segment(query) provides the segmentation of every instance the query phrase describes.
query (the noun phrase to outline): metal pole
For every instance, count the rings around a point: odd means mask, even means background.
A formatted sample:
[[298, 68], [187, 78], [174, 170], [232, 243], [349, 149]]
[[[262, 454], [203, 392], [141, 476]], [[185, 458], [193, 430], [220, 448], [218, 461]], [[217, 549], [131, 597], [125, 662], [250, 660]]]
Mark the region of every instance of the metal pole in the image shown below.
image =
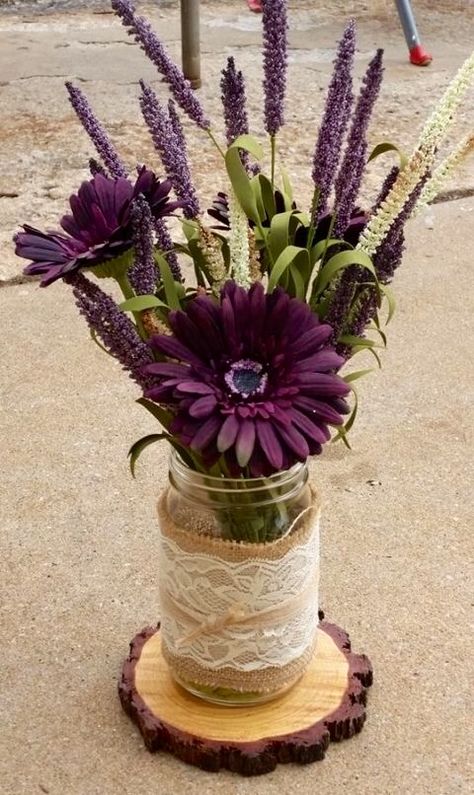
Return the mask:
[[201, 86], [200, 48], [200, 23], [199, 19], [200, 7], [200, 0], [181, 0], [181, 25], [182, 47], [182, 62], [184, 75], [190, 81], [193, 88], [197, 88]]
[[398, 13], [403, 29], [407, 45], [409, 50], [411, 62], [416, 65], [427, 65], [432, 59], [430, 55], [426, 52], [421, 44], [410, 0], [395, 0]]

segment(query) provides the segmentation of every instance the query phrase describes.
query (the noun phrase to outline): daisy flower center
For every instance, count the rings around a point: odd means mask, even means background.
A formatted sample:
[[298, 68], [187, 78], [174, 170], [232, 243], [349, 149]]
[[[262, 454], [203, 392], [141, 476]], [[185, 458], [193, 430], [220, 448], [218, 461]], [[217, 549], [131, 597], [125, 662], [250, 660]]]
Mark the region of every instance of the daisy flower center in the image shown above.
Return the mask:
[[261, 364], [252, 360], [246, 359], [241, 359], [233, 364], [224, 376], [225, 381], [232, 393], [237, 394], [244, 398], [257, 394], [262, 394], [266, 386], [268, 378], [264, 372]]

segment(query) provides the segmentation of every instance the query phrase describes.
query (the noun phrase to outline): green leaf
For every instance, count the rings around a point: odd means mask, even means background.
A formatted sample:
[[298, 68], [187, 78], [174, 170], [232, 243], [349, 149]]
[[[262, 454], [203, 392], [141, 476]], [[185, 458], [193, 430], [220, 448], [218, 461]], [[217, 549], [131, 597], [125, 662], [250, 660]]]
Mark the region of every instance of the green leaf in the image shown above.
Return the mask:
[[379, 289], [383, 296], [387, 300], [388, 306], [388, 313], [385, 325], [388, 325], [393, 316], [395, 312], [396, 306], [396, 302], [394, 294], [390, 287], [386, 285], [379, 283]]
[[139, 295], [125, 301], [119, 305], [123, 311], [138, 312], [157, 307], [168, 307], [165, 303], [153, 295]]
[[169, 439], [168, 434], [162, 433], [158, 434], [151, 434], [143, 437], [133, 444], [128, 453], [130, 468], [133, 478], [135, 478], [135, 466], [136, 462], [143, 451], [145, 449], [152, 444], [156, 442], [161, 441], [164, 439]]
[[[366, 349], [373, 355], [377, 362], [379, 369], [382, 369], [382, 363], [380, 358], [374, 347], [370, 347]], [[354, 348], [354, 353], [356, 353], [362, 348]], [[379, 347], [381, 346], [376, 346]]]
[[119, 279], [124, 277], [133, 263], [134, 255], [133, 249], [130, 249], [120, 256], [114, 259], [106, 261], [90, 269], [94, 276], [100, 279], [103, 278], [112, 278]]
[[105, 347], [99, 339], [96, 331], [92, 328], [90, 328], [90, 335], [93, 342], [104, 352], [108, 355], [113, 358], [115, 358], [111, 352]]
[[[305, 300], [306, 289], [305, 288], [305, 275], [296, 267], [296, 263], [294, 261], [290, 269], [290, 274], [294, 287], [294, 296], [301, 300]], [[309, 260], [308, 263], [309, 266]]]
[[374, 325], [369, 326], [369, 331], [371, 330], [376, 332], [380, 337], [382, 341], [384, 349], [385, 348], [387, 348], [387, 338], [385, 334], [382, 330], [377, 324], [378, 323], [374, 323]]
[[161, 278], [166, 296], [167, 303], [170, 309], [179, 310], [181, 306], [178, 294], [177, 285], [174, 281], [169, 265], [164, 256], [159, 253], [155, 253], [155, 258], [160, 269]]
[[[354, 406], [348, 420], [344, 425], [339, 427], [337, 435], [333, 438], [332, 443], [342, 439], [347, 448], [352, 449], [347, 439], [347, 435], [353, 426], [358, 412], [358, 396], [355, 388], [351, 385], [351, 390], [354, 396]], [[349, 383], [350, 376], [347, 376], [344, 380]], [[358, 374], [352, 374], [353, 376]], [[355, 378], [351, 379], [355, 381]]]
[[241, 135], [230, 146], [226, 152], [225, 159], [227, 171], [235, 194], [241, 206], [248, 218], [259, 224], [260, 222], [260, 216], [258, 210], [256, 195], [246, 170], [242, 163], [239, 150], [243, 149], [251, 154], [259, 161], [263, 155], [263, 149], [256, 139], [249, 135]]
[[157, 419], [164, 428], [168, 430], [169, 426], [173, 419], [173, 414], [145, 397], [141, 397], [135, 401], [142, 406]]
[[360, 337], [352, 335], [344, 335], [338, 338], [338, 342], [352, 347], [365, 348], [382, 347], [373, 340], [364, 337]]
[[270, 181], [267, 177], [260, 173], [258, 176], [258, 180], [260, 184], [262, 200], [266, 218], [270, 220], [273, 218], [276, 213], [276, 205], [273, 187]]
[[289, 244], [289, 234], [290, 220], [293, 214], [293, 211], [287, 211], [285, 212], [274, 215], [271, 222], [269, 235], [268, 236], [268, 244], [275, 259], [276, 259]]
[[344, 377], [343, 379], [346, 383], [350, 383], [373, 372], [374, 372], [373, 368], [367, 369], [353, 372]]
[[335, 238], [330, 238], [329, 240], [325, 239], [318, 241], [311, 249], [311, 261], [314, 265], [324, 255], [325, 251], [337, 245], [340, 246], [348, 247], [351, 245], [346, 241]]
[[406, 155], [395, 145], [389, 142], [382, 142], [376, 145], [370, 154], [367, 162], [370, 162], [374, 159], [387, 152], [393, 151], [397, 153], [399, 157], [400, 163], [400, 169], [402, 169], [407, 165], [408, 159]]
[[317, 295], [322, 294], [334, 277], [338, 272], [347, 268], [353, 265], [358, 265], [368, 270], [374, 277], [375, 282], [374, 286], [377, 290], [378, 281], [374, 265], [371, 259], [365, 252], [356, 249], [349, 251], [339, 252], [329, 259], [325, 265], [320, 270], [316, 284]]
[[199, 226], [197, 222], [189, 219], [183, 219], [182, 222], [182, 228], [187, 240], [190, 241], [199, 238]]
[[309, 266], [309, 255], [307, 249], [294, 246], [287, 246], [279, 256], [271, 270], [267, 289], [268, 293], [272, 292], [282, 277], [290, 266], [294, 265], [301, 268], [303, 273]]
[[292, 186], [288, 174], [284, 168], [281, 168], [281, 173], [283, 188], [282, 192], [284, 197], [285, 202], [285, 206], [287, 210], [291, 210], [294, 196]]
[[261, 223], [265, 219], [266, 213], [262, 195], [262, 191], [260, 181], [257, 175], [253, 177], [249, 177], [251, 187], [254, 193], [258, 215]]

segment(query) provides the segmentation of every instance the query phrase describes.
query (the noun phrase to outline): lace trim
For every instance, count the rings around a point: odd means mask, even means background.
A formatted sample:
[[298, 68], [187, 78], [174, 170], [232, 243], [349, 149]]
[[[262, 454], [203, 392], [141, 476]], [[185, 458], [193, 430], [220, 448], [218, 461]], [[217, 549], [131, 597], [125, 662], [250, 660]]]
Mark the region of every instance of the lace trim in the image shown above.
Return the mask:
[[294, 534], [294, 544], [277, 559], [267, 559], [262, 545], [257, 555], [253, 556], [250, 544], [246, 545], [249, 558], [240, 562], [233, 562], [219, 556], [218, 544], [214, 546], [213, 554], [186, 551], [174, 540], [161, 531], [159, 549], [160, 595], [163, 639], [172, 657], [185, 657], [202, 667], [214, 671], [224, 667], [246, 672], [285, 666], [302, 656], [314, 644], [318, 621], [319, 544], [319, 514], [314, 511], [304, 520], [313, 522], [308, 532]]

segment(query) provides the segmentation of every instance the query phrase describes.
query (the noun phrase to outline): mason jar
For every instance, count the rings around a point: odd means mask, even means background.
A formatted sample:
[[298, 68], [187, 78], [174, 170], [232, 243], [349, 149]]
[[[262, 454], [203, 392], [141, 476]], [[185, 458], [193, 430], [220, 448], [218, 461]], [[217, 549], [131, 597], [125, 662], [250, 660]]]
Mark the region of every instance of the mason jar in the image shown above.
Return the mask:
[[174, 679], [191, 693], [208, 701], [230, 705], [259, 703], [273, 699], [293, 686], [304, 673], [315, 651], [318, 621], [319, 537], [319, 501], [309, 482], [306, 462], [264, 478], [235, 478], [217, 477], [191, 470], [174, 451], [170, 460], [168, 487], [161, 496], [158, 507], [160, 531], [159, 558], [159, 583], [162, 651]]

